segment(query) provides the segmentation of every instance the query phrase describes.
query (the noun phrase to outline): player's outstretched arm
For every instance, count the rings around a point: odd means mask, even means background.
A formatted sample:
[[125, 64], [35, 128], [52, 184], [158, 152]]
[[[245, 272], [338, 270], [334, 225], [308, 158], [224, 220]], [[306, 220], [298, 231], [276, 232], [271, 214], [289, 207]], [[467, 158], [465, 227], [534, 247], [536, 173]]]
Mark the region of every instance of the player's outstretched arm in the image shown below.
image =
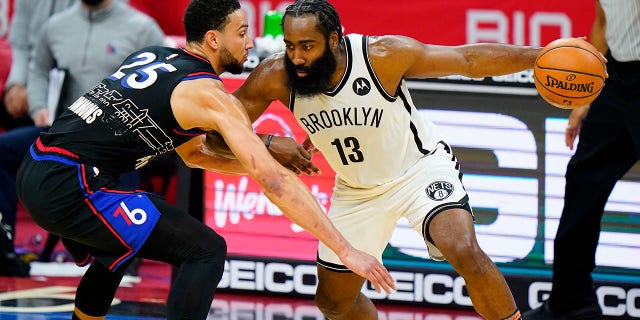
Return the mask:
[[[197, 127], [207, 131], [214, 130], [220, 133], [237, 159], [218, 159], [229, 171], [237, 160], [246, 171], [261, 187], [265, 195], [291, 220], [312, 234], [335, 252], [346, 266], [356, 273], [370, 281], [378, 291], [384, 290], [389, 293], [396, 288], [393, 279], [382, 263], [375, 258], [352, 247], [331, 222], [305, 184], [292, 172], [281, 165], [270, 155], [263, 142], [252, 130], [250, 121], [243, 107], [237, 99], [226, 92], [219, 82], [208, 79], [201, 79], [184, 82], [177, 86], [172, 95], [172, 107], [179, 124], [186, 129]], [[198, 141], [192, 138], [190, 151]]]
[[[410, 37], [396, 36], [386, 36], [375, 39], [370, 46], [370, 57], [377, 73], [383, 74], [382, 79], [394, 74], [404, 78], [431, 78], [452, 75], [460, 75], [475, 78], [508, 74], [533, 68], [537, 55], [541, 49], [540, 47], [511, 45], [507, 44], [485, 43], [471, 44], [456, 46], [442, 46], [425, 44]], [[385, 63], [375, 63], [382, 61]]]

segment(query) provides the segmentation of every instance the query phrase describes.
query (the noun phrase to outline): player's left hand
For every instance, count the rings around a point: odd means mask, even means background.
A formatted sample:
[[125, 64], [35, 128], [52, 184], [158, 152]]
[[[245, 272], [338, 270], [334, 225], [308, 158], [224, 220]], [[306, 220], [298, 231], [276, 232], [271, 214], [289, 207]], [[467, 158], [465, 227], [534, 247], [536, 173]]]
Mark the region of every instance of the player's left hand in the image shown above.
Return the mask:
[[345, 255], [340, 257], [340, 260], [353, 272], [369, 280], [377, 292], [379, 293], [383, 290], [388, 294], [397, 289], [396, 288], [393, 278], [388, 271], [382, 264], [382, 263], [372, 256], [362, 251], [353, 248]]
[[217, 155], [225, 157], [231, 159], [236, 159], [235, 155], [228, 146], [223, 137], [220, 133], [214, 130], [210, 130], [212, 131], [207, 132], [205, 142], [206, 148], [207, 146], [207, 151], [215, 153]]
[[300, 144], [296, 142], [293, 138], [287, 137], [274, 136], [268, 149], [273, 157], [286, 168], [298, 174], [304, 173], [310, 176], [321, 173], [319, 169], [313, 164], [311, 160], [313, 153], [308, 151]]
[[567, 127], [565, 131], [565, 143], [567, 147], [571, 150], [573, 150], [574, 143], [581, 129], [582, 120], [585, 118], [590, 108], [590, 104], [573, 109], [570, 114], [568, 121]]

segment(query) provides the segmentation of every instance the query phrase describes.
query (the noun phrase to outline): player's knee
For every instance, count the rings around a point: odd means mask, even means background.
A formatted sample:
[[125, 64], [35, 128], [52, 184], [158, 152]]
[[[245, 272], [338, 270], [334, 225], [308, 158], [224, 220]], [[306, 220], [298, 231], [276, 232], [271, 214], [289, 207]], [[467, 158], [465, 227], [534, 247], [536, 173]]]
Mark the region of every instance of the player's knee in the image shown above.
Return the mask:
[[213, 231], [208, 242], [210, 244], [209, 251], [209, 255], [216, 260], [220, 260], [224, 261], [227, 253], [227, 245], [225, 239], [221, 236], [214, 232]]
[[216, 264], [224, 264], [224, 259], [226, 258], [227, 250], [227, 245], [225, 239], [216, 233], [212, 231], [205, 234], [201, 234], [198, 243], [197, 247], [190, 251], [188, 255], [190, 261], [209, 262]]
[[206, 249], [200, 254], [194, 255], [190, 262], [192, 262], [200, 266], [197, 270], [202, 271], [216, 279], [216, 283], [222, 276], [224, 269], [225, 260], [227, 252], [227, 245], [225, 240], [219, 235], [213, 232], [212, 235], [208, 236], [201, 247]]
[[478, 244], [474, 241], [456, 241], [452, 243], [442, 247], [441, 249], [445, 255], [446, 259], [451, 263], [462, 267], [466, 266], [470, 267], [477, 264], [478, 261], [481, 261], [485, 254], [481, 249]]

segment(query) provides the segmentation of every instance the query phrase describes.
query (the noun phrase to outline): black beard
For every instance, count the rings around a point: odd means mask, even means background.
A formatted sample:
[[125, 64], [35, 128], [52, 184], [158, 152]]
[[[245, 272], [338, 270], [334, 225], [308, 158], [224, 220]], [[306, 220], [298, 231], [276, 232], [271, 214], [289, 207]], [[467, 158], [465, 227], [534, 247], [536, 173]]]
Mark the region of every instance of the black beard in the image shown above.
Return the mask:
[[[307, 67], [300, 66], [295, 66], [288, 56], [285, 53], [285, 68], [287, 72], [287, 83], [294, 93], [304, 96], [312, 96], [317, 94], [326, 92], [330, 89], [331, 79], [334, 72], [337, 66], [337, 62], [328, 44], [324, 52], [320, 58]], [[296, 74], [298, 70], [302, 70], [308, 73], [305, 77], [300, 77]]]
[[229, 50], [223, 47], [221, 50], [221, 57], [222, 63], [224, 70], [233, 74], [239, 74], [243, 72], [244, 71], [244, 67], [243, 63], [242, 63], [233, 57], [229, 51]]

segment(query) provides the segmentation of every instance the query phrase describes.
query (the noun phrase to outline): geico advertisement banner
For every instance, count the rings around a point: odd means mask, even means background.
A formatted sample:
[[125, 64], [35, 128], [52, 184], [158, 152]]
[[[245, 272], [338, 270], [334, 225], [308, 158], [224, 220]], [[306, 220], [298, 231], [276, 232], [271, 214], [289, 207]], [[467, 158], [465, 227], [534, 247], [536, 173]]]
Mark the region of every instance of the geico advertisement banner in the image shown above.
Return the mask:
[[[290, 260], [273, 260], [238, 258], [231, 257], [225, 263], [224, 275], [217, 289], [222, 292], [257, 292], [290, 297], [314, 297], [317, 281], [316, 264]], [[467, 291], [465, 281], [450, 268], [443, 267], [423, 269], [397, 268], [391, 267], [389, 269], [396, 282], [397, 290], [390, 294], [376, 292], [367, 281], [361, 291], [371, 299], [385, 302], [410, 305], [450, 307], [464, 309], [472, 309], [472, 303]], [[635, 302], [640, 300], [640, 288], [629, 284], [610, 281], [596, 281], [596, 292], [605, 316], [628, 318], [640, 317], [640, 306]], [[522, 311], [538, 307], [548, 296], [551, 289], [551, 283], [548, 277], [534, 276], [521, 276], [506, 274], [505, 277], [514, 295], [515, 300]]]
[[[459, 93], [442, 93], [413, 89], [413, 98], [421, 115], [435, 123], [453, 149], [462, 166], [463, 178], [475, 216], [477, 238], [482, 248], [495, 262], [512, 266], [539, 267], [542, 263], [551, 264], [554, 256], [553, 242], [564, 202], [564, 173], [572, 152], [564, 144], [564, 131], [567, 121], [568, 111], [551, 107], [536, 96], [525, 96]], [[207, 172], [205, 176], [205, 222], [228, 240], [229, 254], [268, 257], [278, 257], [314, 261], [316, 256], [317, 240], [292, 222], [264, 196], [258, 184], [247, 176], [236, 176]], [[596, 263], [614, 275], [623, 269], [626, 274], [640, 275], [640, 228], [638, 221], [640, 210], [640, 175], [638, 169], [634, 169], [615, 186], [605, 208]], [[408, 226], [405, 220], [400, 220], [383, 258], [398, 261], [429, 261], [421, 236]], [[305, 134], [288, 110], [279, 103], [274, 103], [263, 116], [254, 123], [257, 132], [293, 137], [300, 142], [304, 140]], [[322, 171], [321, 176], [300, 176], [322, 207], [328, 210], [334, 182], [334, 173], [320, 154], [316, 154], [313, 160]], [[223, 80], [231, 91], [243, 82], [240, 78]]]

